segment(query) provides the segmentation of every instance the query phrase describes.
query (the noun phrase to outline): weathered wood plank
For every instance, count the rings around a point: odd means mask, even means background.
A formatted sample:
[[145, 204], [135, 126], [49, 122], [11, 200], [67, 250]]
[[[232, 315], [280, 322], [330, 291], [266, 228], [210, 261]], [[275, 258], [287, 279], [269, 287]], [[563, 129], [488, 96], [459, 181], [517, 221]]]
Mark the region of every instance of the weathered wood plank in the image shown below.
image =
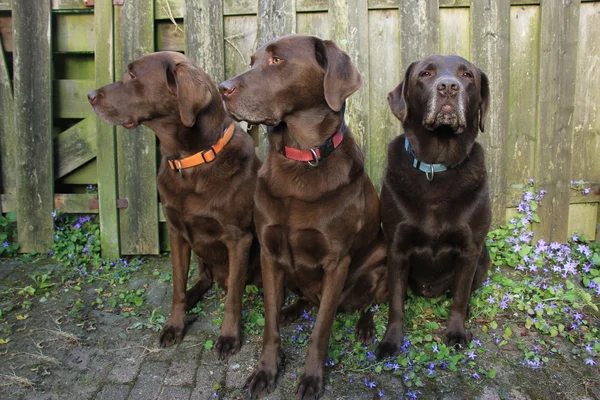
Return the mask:
[[59, 178], [74, 170], [92, 159], [96, 156], [97, 143], [96, 142], [96, 118], [87, 118], [58, 135], [55, 141], [55, 179]]
[[14, 103], [15, 129], [17, 133], [16, 145], [19, 150], [19, 157], [15, 157], [17, 184], [16, 190], [18, 238], [21, 252], [46, 252], [53, 243], [54, 222], [51, 214], [53, 207], [52, 118], [52, 98], [51, 71], [51, 7], [50, 0], [37, 1], [18, 1], [13, 4], [14, 62]]
[[13, 52], [13, 42], [12, 23], [12, 19], [10, 13], [0, 13], [0, 39], [2, 42], [5, 52]]
[[225, 79], [228, 79], [247, 70], [250, 63], [250, 56], [257, 47], [257, 26], [258, 22], [256, 16], [236, 16], [234, 17], [225, 17], [224, 21], [225, 59]]
[[157, 21], [155, 26], [156, 34], [156, 51], [163, 51], [167, 50], [184, 52], [185, 50], [185, 34], [184, 32], [185, 28], [183, 22], [179, 23], [176, 25], [169, 21]]
[[256, 15], [258, 11], [258, 0], [224, 0], [223, 3], [224, 15], [232, 15], [230, 16], [239, 15]]
[[[59, 178], [56, 182], [60, 184], [79, 185], [83, 185], [98, 184], [98, 172], [103, 173], [103, 170], [98, 171], [96, 158], [87, 163], [70, 173], [61, 178]], [[114, 182], [112, 182], [116, 185], [116, 180], [114, 175], [112, 178]], [[115, 204], [116, 206], [116, 199]]]
[[581, 5], [579, 29], [580, 35], [577, 54], [577, 64], [575, 107], [573, 118], [573, 126], [574, 134], [573, 151], [572, 178], [576, 180], [584, 180], [594, 182], [600, 182], [600, 41], [598, 37], [600, 30], [600, 2]]
[[[506, 182], [507, 186], [526, 183], [534, 176], [534, 165], [536, 133], [536, 119], [538, 94], [539, 54], [539, 34], [540, 8], [536, 6], [529, 6], [525, 7], [511, 7], [510, 59], [509, 117], [509, 131], [506, 148], [507, 162], [508, 167]], [[493, 96], [493, 104], [496, 104], [496, 100]], [[487, 134], [494, 135], [491, 131]]]
[[510, 53], [510, 0], [498, 0], [486, 3], [478, 0], [473, 0], [471, 4], [471, 60], [488, 75], [491, 97], [493, 105], [485, 122], [485, 132], [479, 134], [478, 140], [484, 148], [490, 190], [492, 210], [492, 224], [501, 226], [504, 222], [506, 203], [506, 176], [507, 172], [506, 155], [506, 141], [508, 134], [508, 116]]
[[[358, 145], [365, 155], [368, 151], [370, 108], [370, 89], [369, 38], [369, 20], [366, 0], [330, 0], [329, 5], [329, 37], [336, 42], [342, 49], [348, 53], [354, 64], [360, 72], [363, 84], [361, 88], [351, 96], [347, 102], [346, 114], [345, 118], [353, 134]], [[365, 167], [369, 170], [368, 162]]]
[[186, 0], [155, 0], [155, 18], [158, 20], [165, 19], [169, 19], [184, 18], [186, 10]]
[[12, 8], [12, 0], [0, 0], [0, 11], [11, 10]]
[[[258, 5], [258, 16], [257, 48], [268, 42], [282, 35], [291, 34], [296, 32], [296, 0], [261, 0]], [[260, 159], [264, 158], [269, 145], [267, 136], [261, 127], [260, 142], [258, 152]]]
[[95, 45], [94, 14], [80, 14], [57, 14], [55, 17], [55, 26], [52, 37], [53, 43], [53, 51], [61, 53], [71, 52], [90, 53], [94, 52]]
[[186, 55], [197, 63], [217, 84], [223, 81], [224, 75], [223, 14], [223, 8], [222, 1], [204, 0], [187, 0], [186, 13], [185, 20], [187, 29], [185, 30], [186, 46]]
[[[54, 194], [54, 209], [66, 213], [73, 213], [77, 214], [82, 213], [98, 213], [98, 209], [89, 208], [89, 200], [96, 200], [98, 195], [92, 194]], [[0, 195], [0, 200], [1, 212], [4, 213], [16, 210], [16, 197], [13, 195]]]
[[577, 48], [580, 1], [576, 0], [568, 2], [557, 0], [544, 1], [541, 7], [540, 61], [539, 92], [539, 108], [537, 122], [538, 132], [536, 148], [536, 165], [535, 174], [536, 186], [548, 190], [542, 206], [537, 212], [542, 222], [535, 227], [536, 236], [547, 241], [564, 241], [568, 233], [568, 208], [573, 134], [572, 123], [574, 104]]
[[400, 35], [399, 14], [398, 10], [369, 11], [369, 43], [383, 43], [387, 45], [371, 46], [369, 53], [369, 74], [370, 78], [369, 89], [371, 102], [370, 106], [368, 146], [367, 159], [370, 165], [370, 177], [376, 187], [380, 190], [387, 154], [388, 143], [400, 133], [400, 123], [390, 110], [386, 100], [387, 94], [397, 86], [401, 80], [403, 71], [400, 70], [400, 45], [397, 39]]
[[93, 8], [85, 5], [82, 0], [52, 0], [52, 9], [57, 10], [79, 10], [84, 9], [92, 10]]
[[444, 8], [439, 10], [440, 24], [440, 40], [439, 53], [446, 55], [458, 55], [466, 59], [470, 59], [470, 22], [470, 13], [468, 8]]
[[17, 134], [15, 128], [13, 94], [11, 80], [6, 59], [2, 40], [0, 40], [0, 113], [2, 117], [0, 120], [0, 193], [14, 193], [16, 186], [16, 175], [12, 172], [15, 165], [14, 155], [16, 150], [16, 146]]
[[95, 88], [96, 84], [94, 80], [86, 80], [61, 79], [54, 80], [53, 84], [55, 105], [54, 104], [55, 116], [59, 118], [85, 118], [94, 114], [87, 100], [87, 93]]
[[[297, 13], [297, 23], [296, 32], [299, 33], [317, 36], [323, 39], [327, 39], [330, 38], [329, 32], [328, 13], [324, 12], [316, 12], [312, 13]], [[343, 40], [347, 40], [345, 36]]]
[[[96, 140], [97, 153], [95, 162], [89, 164], [84, 168], [93, 172], [97, 178], [98, 188], [100, 235], [102, 255], [105, 259], [117, 259], [120, 255], [120, 236], [118, 209], [116, 208], [117, 194], [117, 182], [116, 145], [115, 128], [94, 116], [95, 128], [97, 133]], [[94, 15], [95, 35], [96, 33], [95, 48], [96, 61], [95, 66], [95, 87], [99, 88], [114, 81], [114, 57], [113, 52], [114, 38], [113, 8], [111, 2], [103, 2], [95, 6]]]
[[[156, 137], [150, 129], [140, 126], [131, 131], [117, 126], [118, 193], [120, 198], [126, 198], [129, 202], [129, 208], [119, 210], [121, 249], [122, 254], [157, 254], [159, 250], [156, 177]], [[115, 74], [118, 78], [125, 72], [129, 63], [154, 50], [154, 13], [153, 0], [139, 0], [135, 1], [125, 1], [124, 6], [114, 7], [115, 19]]]
[[410, 63], [424, 58], [430, 55], [438, 52], [440, 22], [439, 15], [439, 0], [409, 0], [404, 2], [400, 10], [400, 37], [401, 51], [400, 56], [402, 73], [407, 69]]
[[586, 239], [593, 241], [596, 239], [596, 221], [598, 213], [598, 203], [588, 203], [586, 204], [571, 204], [569, 207], [569, 216], [568, 229], [567, 234], [571, 235], [575, 233], [585, 236]]

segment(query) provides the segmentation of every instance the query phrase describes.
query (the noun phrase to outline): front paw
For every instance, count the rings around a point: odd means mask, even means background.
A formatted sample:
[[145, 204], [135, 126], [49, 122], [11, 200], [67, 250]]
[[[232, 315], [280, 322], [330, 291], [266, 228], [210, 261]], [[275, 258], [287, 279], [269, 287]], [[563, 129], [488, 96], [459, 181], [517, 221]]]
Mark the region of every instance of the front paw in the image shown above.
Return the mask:
[[296, 393], [296, 400], [316, 400], [323, 391], [323, 375], [322, 371], [315, 374], [308, 374], [304, 373], [300, 378], [297, 388]]
[[170, 317], [169, 319], [163, 328], [159, 336], [159, 342], [162, 347], [167, 347], [181, 342], [183, 338], [185, 330], [185, 324], [183, 318], [176, 318]]
[[240, 347], [240, 334], [232, 336], [220, 334], [217, 339], [215, 349], [218, 355], [220, 360], [225, 360], [238, 351]]
[[397, 356], [399, 352], [400, 348], [400, 344], [393, 341], [388, 341], [384, 338], [379, 344], [375, 351], [375, 354], [378, 360]]
[[358, 341], [365, 345], [372, 343], [376, 336], [376, 331], [374, 323], [371, 316], [371, 318], [365, 319], [361, 318], [357, 324], [356, 329], [356, 337]]
[[246, 381], [245, 388], [249, 391], [250, 399], [255, 399], [261, 397], [265, 390], [269, 393], [275, 389], [275, 381], [277, 373], [277, 366], [268, 366], [265, 362], [261, 361], [250, 376]]
[[464, 328], [460, 328], [458, 329], [448, 329], [446, 336], [446, 342], [449, 347], [454, 347], [459, 349], [465, 347], [469, 344], [470, 340], [469, 336], [470, 336]]

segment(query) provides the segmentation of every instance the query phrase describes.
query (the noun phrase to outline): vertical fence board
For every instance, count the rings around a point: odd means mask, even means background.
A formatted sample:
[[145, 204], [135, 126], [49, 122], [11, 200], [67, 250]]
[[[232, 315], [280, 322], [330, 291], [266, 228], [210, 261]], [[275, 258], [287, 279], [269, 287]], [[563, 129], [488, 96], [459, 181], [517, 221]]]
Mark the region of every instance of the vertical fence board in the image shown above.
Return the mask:
[[[511, 7], [510, 58], [509, 121], [509, 132], [507, 140], [507, 159], [506, 182], [507, 186], [518, 185], [525, 183], [534, 176], [536, 129], [536, 122], [539, 70], [539, 33], [540, 11], [539, 6]], [[495, 134], [491, 131], [485, 134]]]
[[[283, 35], [296, 33], [296, 0], [260, 0], [258, 6], [258, 21], [257, 48], [271, 40]], [[264, 128], [260, 128], [259, 156], [263, 159], [269, 145], [267, 137]]]
[[449, 55], [458, 55], [466, 59], [470, 60], [470, 25], [471, 21], [469, 8], [444, 8], [439, 10], [440, 26], [440, 43], [439, 50], [440, 54]]
[[370, 117], [367, 159], [370, 165], [370, 177], [376, 187], [380, 190], [387, 153], [387, 148], [390, 141], [397, 136], [400, 128], [400, 123], [390, 110], [386, 100], [388, 93], [397, 86], [400, 81], [402, 72], [400, 68], [400, 47], [398, 41], [388, 43], [385, 38], [399, 38], [399, 12], [395, 10], [378, 10], [369, 12], [369, 43], [386, 43], [386, 45], [371, 46], [369, 51], [370, 85], [370, 98], [374, 100], [370, 102]]
[[14, 95], [15, 127], [17, 134], [16, 148], [19, 149], [19, 157], [15, 157], [17, 178], [16, 197], [20, 250], [24, 252], [45, 252], [52, 246], [54, 229], [52, 216], [53, 204], [52, 109], [51, 60], [51, 0], [13, 2], [14, 66]]
[[247, 70], [250, 63], [250, 57], [256, 47], [257, 35], [257, 20], [256, 16], [236, 16], [234, 17], [226, 17], [224, 22], [225, 58], [225, 79], [228, 79]]
[[330, 38], [329, 33], [329, 28], [328, 13], [324, 12], [316, 12], [312, 13], [297, 13], [297, 25], [296, 32], [299, 33], [317, 36], [323, 39], [327, 39]]
[[408, 66], [413, 62], [424, 58], [438, 52], [440, 20], [439, 13], [439, 0], [410, 0], [403, 2], [400, 8], [400, 30], [401, 56], [401, 71], [405, 71]]
[[[369, 22], [367, 0], [329, 0], [329, 38], [335, 41], [343, 50], [347, 52], [361, 74], [363, 84], [361, 88], [351, 96], [347, 102], [346, 114], [345, 118], [353, 134], [358, 145], [365, 154], [368, 150], [369, 125], [370, 115], [369, 97], [370, 89], [369, 40]], [[365, 167], [369, 170], [368, 161]]]
[[[119, 197], [128, 199], [128, 208], [119, 210], [121, 249], [122, 254], [157, 254], [159, 250], [156, 174], [156, 139], [154, 133], [148, 128], [140, 126], [131, 131], [119, 126], [117, 132], [118, 188]], [[127, 71], [127, 64], [154, 50], [154, 19], [153, 0], [138, 0], [134, 1], [125, 1], [123, 6], [115, 6], [115, 73], [118, 78]]]
[[572, 176], [576, 180], [584, 179], [596, 183], [600, 182], [600, 41], [598, 37], [600, 30], [600, 2], [594, 3], [581, 4], [580, 13], [580, 35], [577, 56], [577, 66], [575, 108], [573, 123], [574, 134]]
[[[100, 233], [102, 256], [106, 259], [116, 259], [120, 256], [118, 211], [116, 207], [117, 195], [117, 184], [116, 145], [115, 128], [96, 117], [92, 117], [96, 119], [97, 168], [99, 211]], [[96, 37], [95, 44], [95, 72], [96, 86], [101, 87], [114, 81], [114, 61], [113, 48], [114, 44], [113, 27], [113, 7], [111, 2], [99, 2], [94, 8], [94, 28]]]
[[205, 70], [217, 85], [224, 80], [224, 46], [223, 33], [224, 29], [223, 14], [223, 2], [212, 0], [187, 0], [185, 17], [186, 25], [185, 33], [186, 41], [186, 55], [197, 62], [200, 67]]
[[563, 241], [567, 238], [569, 204], [570, 196], [569, 187], [571, 164], [573, 132], [572, 123], [574, 103], [577, 47], [580, 1], [576, 0], [569, 2], [558, 0], [545, 0], [541, 6], [541, 22], [539, 96], [538, 125], [538, 132], [536, 150], [536, 185], [547, 190], [543, 205], [538, 212], [540, 218], [544, 223], [536, 226], [536, 236], [546, 240]]
[[15, 166], [14, 154], [16, 147], [17, 136], [14, 127], [14, 106], [11, 79], [5, 57], [3, 42], [0, 37], [0, 112], [3, 117], [0, 120], [0, 193], [9, 193], [13, 194], [16, 187], [16, 175], [10, 172]]
[[473, 0], [471, 4], [471, 60], [488, 75], [492, 103], [489, 114], [485, 123], [486, 131], [480, 134], [478, 139], [485, 149], [486, 164], [489, 180], [492, 209], [492, 224], [502, 224], [505, 218], [506, 200], [506, 139], [508, 135], [508, 117], [510, 50], [510, 0], [501, 0], [491, 1], [486, 4], [480, 0]]

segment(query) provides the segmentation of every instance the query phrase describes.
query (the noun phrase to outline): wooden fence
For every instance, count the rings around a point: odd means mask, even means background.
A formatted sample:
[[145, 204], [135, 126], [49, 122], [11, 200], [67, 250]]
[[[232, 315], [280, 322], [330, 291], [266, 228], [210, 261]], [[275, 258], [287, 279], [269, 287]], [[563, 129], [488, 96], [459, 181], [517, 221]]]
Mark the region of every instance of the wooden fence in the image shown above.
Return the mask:
[[[72, 213], [99, 213], [104, 256], [113, 258], [121, 254], [155, 254], [165, 247], [164, 220], [158, 202], [155, 179], [158, 156], [155, 136], [143, 126], [130, 133], [97, 120], [85, 98], [88, 91], [119, 78], [128, 62], [155, 50], [181, 50], [198, 62], [217, 82], [244, 71], [256, 46], [280, 35], [297, 32], [333, 39], [350, 54], [363, 76], [364, 87], [350, 98], [347, 118], [364, 153], [371, 179], [380, 186], [388, 142], [400, 133], [400, 125], [386, 105], [386, 94], [400, 82], [404, 68], [412, 61], [433, 53], [458, 54], [473, 61], [487, 73], [491, 81], [492, 112], [480, 141], [484, 146], [489, 169], [495, 224], [513, 214], [523, 184], [534, 178], [537, 187], [547, 190], [536, 234], [548, 240], [563, 240], [575, 230], [597, 240], [600, 169], [600, 1], [560, 0], [94, 0], [0, 0], [0, 115], [0, 152], [2, 211], [17, 210], [19, 238], [22, 251], [46, 251], [52, 243], [52, 208]], [[585, 196], [571, 188], [570, 180], [584, 180], [596, 190]], [[264, 154], [265, 138], [257, 135], [257, 152]], [[84, 194], [87, 184], [98, 184], [98, 194]]]

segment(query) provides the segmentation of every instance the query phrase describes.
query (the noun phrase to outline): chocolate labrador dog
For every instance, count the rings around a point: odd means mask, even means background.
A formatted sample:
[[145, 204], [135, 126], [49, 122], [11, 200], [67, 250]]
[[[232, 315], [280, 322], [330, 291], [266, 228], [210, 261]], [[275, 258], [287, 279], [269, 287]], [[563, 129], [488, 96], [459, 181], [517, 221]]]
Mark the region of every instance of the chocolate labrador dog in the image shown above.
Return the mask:
[[[173, 294], [171, 314], [160, 335], [160, 345], [168, 346], [181, 341], [184, 334], [186, 311], [194, 307], [214, 281], [227, 290], [224, 320], [215, 346], [221, 359], [226, 358], [240, 348], [240, 323], [243, 291], [246, 280], [256, 285], [260, 280], [259, 248], [253, 234], [253, 197], [260, 162], [256, 156], [253, 141], [226, 113], [217, 88], [208, 75], [184, 55], [174, 52], [157, 52], [143, 57], [131, 63], [121, 80], [89, 93], [88, 98], [98, 116], [108, 123], [133, 128], [141, 124], [151, 128], [159, 138], [162, 157], [157, 179], [159, 192], [168, 226], [173, 268]], [[194, 286], [186, 291], [190, 258], [192, 250], [200, 261], [200, 278]]]
[[297, 386], [297, 399], [314, 399], [322, 392], [325, 357], [336, 311], [364, 310], [357, 328], [358, 337], [365, 341], [373, 340], [374, 328], [369, 305], [384, 300], [387, 292], [385, 257], [386, 251], [380, 224], [378, 195], [364, 169], [363, 156], [344, 121], [344, 101], [361, 86], [360, 74], [347, 55], [333, 42], [306, 35], [288, 35], [263, 45], [251, 58], [252, 66], [250, 70], [220, 85], [222, 96], [227, 107], [234, 117], [253, 123], [269, 125], [269, 149], [259, 174], [255, 196], [255, 222], [261, 248], [265, 306], [265, 331], [260, 362], [246, 383], [252, 398], [274, 388], [280, 360], [280, 336], [278, 323], [280, 318], [285, 284], [302, 298], [290, 311], [293, 316], [305, 305], [320, 305], [305, 362], [304, 369]]
[[389, 144], [388, 159], [381, 194], [383, 227], [388, 246], [388, 262], [390, 311], [387, 331], [377, 350], [378, 357], [396, 356], [403, 340], [404, 307], [408, 284], [416, 295], [435, 297], [451, 290], [453, 299], [447, 325], [446, 341], [451, 346], [465, 346], [469, 341], [464, 325], [470, 294], [486, 277], [491, 261], [484, 242], [491, 222], [490, 203], [483, 149], [475, 140], [479, 129], [483, 132], [490, 101], [488, 78], [479, 68], [459, 56], [432, 56], [408, 66], [403, 82], [388, 95], [388, 102], [393, 113], [402, 123], [404, 133]]

